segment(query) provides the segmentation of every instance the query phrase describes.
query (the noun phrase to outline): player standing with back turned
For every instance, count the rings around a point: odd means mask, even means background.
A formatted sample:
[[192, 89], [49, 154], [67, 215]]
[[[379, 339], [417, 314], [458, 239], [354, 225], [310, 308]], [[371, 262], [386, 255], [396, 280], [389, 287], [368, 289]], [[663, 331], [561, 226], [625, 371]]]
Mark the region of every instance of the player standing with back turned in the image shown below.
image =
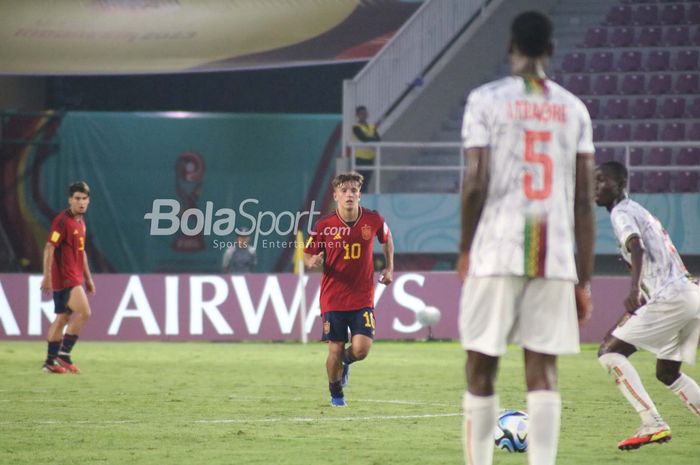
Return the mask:
[[[544, 68], [553, 50], [551, 21], [539, 12], [526, 12], [517, 16], [511, 25], [510, 60], [513, 75], [484, 85], [471, 92], [465, 111], [462, 134], [467, 163], [462, 203], [462, 235], [458, 268], [461, 278], [466, 277], [460, 304], [460, 333], [463, 347], [467, 352], [466, 373], [468, 388], [464, 396], [464, 458], [468, 465], [491, 465], [493, 458], [493, 437], [499, 405], [494, 386], [500, 356], [505, 353], [509, 341], [523, 346], [529, 419], [528, 460], [530, 465], [553, 465], [556, 459], [560, 425], [561, 401], [557, 388], [557, 355], [579, 352], [577, 313], [579, 322], [588, 318], [592, 309], [588, 290], [592, 272], [594, 236], [592, 161], [594, 151], [590, 118], [584, 104], [571, 93], [545, 77]], [[574, 245], [579, 253], [575, 259]]]
[[[379, 278], [380, 283], [388, 285], [393, 281], [393, 242], [390, 231], [383, 218], [378, 212], [360, 207], [360, 201], [363, 176], [355, 172], [337, 175], [332, 182], [334, 199], [337, 205], [336, 211], [319, 219], [304, 249], [304, 260], [307, 267], [312, 268], [323, 264], [323, 272], [320, 295], [320, 305], [323, 322], [322, 340], [327, 341], [329, 350], [326, 365], [332, 407], [346, 407], [343, 388], [347, 384], [350, 363], [364, 359], [368, 355], [375, 334], [373, 245], [375, 236], [382, 245], [386, 265]], [[349, 331], [351, 335], [351, 345], [345, 348]]]

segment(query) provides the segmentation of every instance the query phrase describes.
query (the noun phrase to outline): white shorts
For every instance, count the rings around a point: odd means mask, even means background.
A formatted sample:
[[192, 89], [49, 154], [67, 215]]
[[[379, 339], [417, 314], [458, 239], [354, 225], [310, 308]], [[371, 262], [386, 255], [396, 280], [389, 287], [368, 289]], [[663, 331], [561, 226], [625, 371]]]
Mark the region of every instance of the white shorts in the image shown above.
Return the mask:
[[690, 282], [685, 282], [677, 286], [677, 292], [669, 293], [669, 297], [658, 300], [654, 299], [641, 307], [611, 333], [614, 337], [637, 347], [643, 348], [655, 354], [658, 359], [677, 361], [694, 364], [700, 335], [700, 287]]
[[509, 342], [535, 352], [553, 355], [579, 353], [579, 332], [573, 282], [564, 280], [536, 279], [514, 276], [495, 276], [493, 277], [468, 277], [463, 287], [460, 305], [459, 327], [462, 344], [465, 350], [471, 350], [492, 356], [499, 356], [505, 353]]

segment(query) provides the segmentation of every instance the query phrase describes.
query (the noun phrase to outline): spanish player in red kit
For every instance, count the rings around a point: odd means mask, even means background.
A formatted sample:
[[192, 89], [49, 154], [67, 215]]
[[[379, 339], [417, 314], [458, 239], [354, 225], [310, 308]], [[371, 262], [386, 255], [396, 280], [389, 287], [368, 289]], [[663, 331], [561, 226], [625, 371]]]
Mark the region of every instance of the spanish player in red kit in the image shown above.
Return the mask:
[[[359, 206], [363, 176], [355, 172], [337, 175], [332, 182], [334, 199], [337, 205], [336, 211], [319, 219], [304, 251], [304, 259], [307, 267], [312, 268], [323, 265], [320, 299], [320, 304], [323, 323], [323, 340], [328, 342], [329, 350], [326, 363], [332, 407], [345, 407], [343, 388], [347, 384], [350, 363], [364, 359], [368, 354], [375, 334], [373, 245], [375, 237], [380, 241], [387, 265], [379, 276], [379, 282], [388, 285], [393, 281], [393, 243], [389, 229], [381, 215], [377, 212]], [[348, 340], [348, 330], [351, 335], [350, 346], [344, 347]]]
[[[84, 216], [90, 201], [88, 184], [81, 181], [68, 186], [68, 199], [69, 207], [54, 218], [43, 255], [43, 272], [42, 291], [47, 292], [53, 291], [56, 317], [48, 331], [48, 355], [42, 370], [51, 373], [80, 373], [79, 369], [73, 364], [70, 354], [82, 328], [91, 315], [91, 311], [85, 290], [82, 285], [84, 281], [88, 292], [94, 295], [95, 287], [89, 268], [85, 248], [86, 230]], [[67, 324], [67, 329], [64, 336], [63, 331]]]

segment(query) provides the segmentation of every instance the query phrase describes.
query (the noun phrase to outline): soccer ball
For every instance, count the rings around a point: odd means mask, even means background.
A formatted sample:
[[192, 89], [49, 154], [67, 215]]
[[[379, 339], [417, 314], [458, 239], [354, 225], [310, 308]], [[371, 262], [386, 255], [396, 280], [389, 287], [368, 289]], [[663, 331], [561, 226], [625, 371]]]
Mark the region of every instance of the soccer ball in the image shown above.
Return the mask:
[[495, 441], [495, 446], [499, 449], [509, 452], [526, 452], [528, 444], [527, 442], [528, 428], [528, 416], [525, 412], [513, 410], [503, 410], [499, 415], [494, 435]]
[[433, 306], [427, 306], [417, 312], [416, 316], [419, 323], [423, 326], [431, 326], [437, 324], [441, 318], [441, 314], [440, 310]]

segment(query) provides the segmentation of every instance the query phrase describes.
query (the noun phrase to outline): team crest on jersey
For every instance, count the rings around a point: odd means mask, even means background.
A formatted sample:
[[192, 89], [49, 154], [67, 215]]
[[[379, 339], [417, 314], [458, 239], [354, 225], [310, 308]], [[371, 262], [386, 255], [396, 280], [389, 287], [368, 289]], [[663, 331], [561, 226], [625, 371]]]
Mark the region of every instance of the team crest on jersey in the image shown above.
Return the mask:
[[331, 323], [329, 321], [325, 321], [323, 325], [323, 331], [325, 335], [328, 335], [330, 332], [331, 327]]
[[372, 236], [372, 234], [371, 227], [366, 224], [361, 227], [361, 233], [363, 240], [370, 240]]
[[75, 235], [79, 233], [77, 229], [75, 229], [73, 233], [73, 235]]

